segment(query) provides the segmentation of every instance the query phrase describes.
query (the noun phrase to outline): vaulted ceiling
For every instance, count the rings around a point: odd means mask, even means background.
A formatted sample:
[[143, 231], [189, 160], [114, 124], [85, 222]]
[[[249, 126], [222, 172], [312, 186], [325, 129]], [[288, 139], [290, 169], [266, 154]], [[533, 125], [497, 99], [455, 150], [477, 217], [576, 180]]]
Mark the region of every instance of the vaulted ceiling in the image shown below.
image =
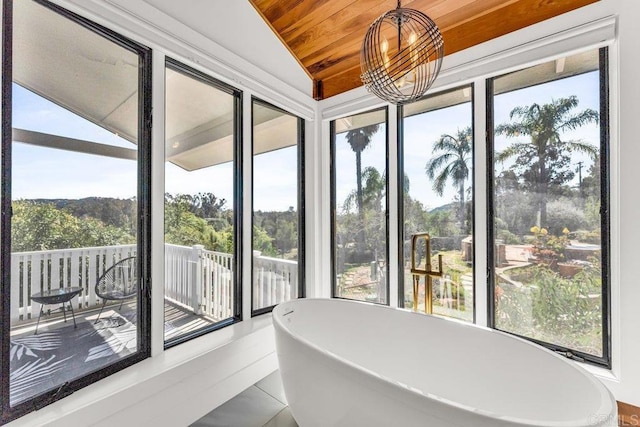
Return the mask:
[[[291, 52], [314, 81], [314, 98], [324, 99], [361, 86], [359, 56], [362, 41], [370, 24], [379, 16], [397, 5], [397, 0], [249, 0]], [[403, 0], [402, 6], [422, 11], [434, 20], [442, 32], [445, 44], [445, 56], [597, 1], [599, 0]]]

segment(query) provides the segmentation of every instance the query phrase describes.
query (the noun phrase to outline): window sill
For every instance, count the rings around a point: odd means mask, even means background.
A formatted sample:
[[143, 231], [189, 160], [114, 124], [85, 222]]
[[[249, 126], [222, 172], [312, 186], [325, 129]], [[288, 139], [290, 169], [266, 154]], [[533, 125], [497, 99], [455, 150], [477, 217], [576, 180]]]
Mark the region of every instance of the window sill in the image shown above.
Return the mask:
[[595, 376], [599, 379], [606, 383], [609, 382], [613, 382], [618, 383], [619, 381], [618, 377], [615, 375], [611, 369], [609, 369], [585, 363], [579, 362], [574, 362], [579, 366], [586, 370], [588, 372]]

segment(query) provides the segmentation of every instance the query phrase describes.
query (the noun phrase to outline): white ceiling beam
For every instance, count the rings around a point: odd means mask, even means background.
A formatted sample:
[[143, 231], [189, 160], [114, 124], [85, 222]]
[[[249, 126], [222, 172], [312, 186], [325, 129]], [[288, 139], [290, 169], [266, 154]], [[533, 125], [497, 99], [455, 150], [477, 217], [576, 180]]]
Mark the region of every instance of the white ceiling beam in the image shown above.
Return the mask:
[[137, 150], [89, 141], [54, 135], [16, 128], [12, 129], [12, 141], [43, 147], [109, 157], [130, 160], [137, 160]]

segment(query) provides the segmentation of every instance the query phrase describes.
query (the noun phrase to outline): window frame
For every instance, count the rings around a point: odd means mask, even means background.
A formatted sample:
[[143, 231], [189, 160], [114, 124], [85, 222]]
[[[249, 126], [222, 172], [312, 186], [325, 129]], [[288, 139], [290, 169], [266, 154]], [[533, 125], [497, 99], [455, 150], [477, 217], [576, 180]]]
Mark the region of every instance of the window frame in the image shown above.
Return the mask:
[[389, 106], [384, 106], [339, 117], [330, 121], [329, 126], [330, 137], [329, 156], [330, 194], [330, 274], [331, 298], [353, 301], [361, 301], [337, 295], [336, 266], [336, 223], [337, 219], [336, 206], [336, 170], [335, 147], [337, 135], [335, 129], [335, 124], [337, 120], [343, 117], [347, 117], [380, 111], [384, 111], [385, 115], [385, 177], [385, 218], [386, 236], [385, 253], [387, 264], [385, 275], [386, 289], [386, 303], [375, 302], [372, 304], [391, 306], [390, 283], [390, 235], [390, 181], [389, 177], [390, 171], [390, 157], [389, 150], [390, 146], [389, 113]]
[[[255, 96], [251, 96], [251, 177], [252, 181], [251, 186], [252, 190], [251, 195], [251, 227], [250, 231], [251, 239], [251, 246], [253, 251], [253, 227], [254, 223], [253, 212], [253, 203], [254, 195], [253, 186], [254, 176], [253, 172], [254, 168], [254, 156], [253, 152], [254, 144], [254, 105], [259, 105], [263, 107], [271, 109], [296, 118], [298, 139], [297, 144], [297, 163], [298, 185], [297, 197], [298, 209], [298, 298], [306, 298], [305, 275], [306, 258], [305, 245], [305, 236], [306, 232], [305, 219], [305, 196], [306, 198], [305, 185], [306, 180], [305, 173], [305, 120], [298, 116], [274, 105]], [[251, 255], [251, 293], [250, 297], [251, 301], [251, 317], [254, 317], [271, 312], [276, 305], [266, 307], [255, 309], [253, 305], [254, 297], [254, 257]]]
[[[612, 369], [611, 292], [611, 224], [610, 171], [611, 167], [610, 156], [610, 102], [609, 47], [598, 47], [599, 67], [599, 113], [600, 139], [599, 143], [600, 155], [600, 185], [601, 247], [602, 286], [601, 290], [602, 306], [602, 357], [596, 356], [556, 344], [502, 330], [496, 327], [495, 280], [495, 268], [494, 264], [495, 250], [494, 244], [495, 240], [494, 220], [495, 214], [495, 186], [494, 149], [495, 145], [494, 100], [494, 80], [505, 74], [494, 76], [486, 80], [486, 130], [487, 222], [487, 326], [535, 343], [570, 359], [580, 361], [608, 369]], [[524, 70], [529, 67], [523, 67], [515, 71]]]
[[[398, 307], [405, 308], [404, 295], [405, 291], [404, 268], [404, 169], [404, 117], [403, 113], [404, 107], [399, 104], [397, 117], [398, 137], [397, 169], [398, 217]], [[473, 222], [472, 227], [472, 240], [473, 298], [472, 304], [473, 312], [472, 323], [476, 324], [477, 320], [476, 297], [477, 297], [476, 262], [476, 204], [476, 178], [475, 167], [477, 158], [476, 153], [477, 142], [475, 136], [475, 86], [473, 82], [470, 83], [433, 93], [420, 98], [416, 102], [426, 99], [443, 95], [452, 92], [466, 88], [470, 88], [471, 121], [472, 139], [473, 143], [471, 156], [472, 168], [471, 180], [472, 190], [472, 196], [471, 217]], [[447, 108], [452, 106], [442, 107]]]
[[213, 87], [233, 97], [234, 109], [233, 167], [234, 187], [233, 193], [234, 197], [233, 207], [234, 211], [234, 254], [234, 284], [232, 293], [234, 298], [233, 317], [220, 321], [196, 331], [163, 341], [165, 350], [198, 337], [242, 321], [242, 238], [243, 202], [242, 194], [243, 190], [242, 178], [243, 164], [243, 150], [242, 146], [243, 134], [243, 114], [242, 110], [243, 92], [236, 88], [220, 81], [173, 58], [165, 56], [165, 70], [169, 69], [202, 83]]
[[[3, 334], [0, 346], [0, 367], [2, 375], [0, 386], [1, 411], [0, 424], [6, 423], [57, 401], [108, 376], [135, 364], [151, 356], [151, 182], [152, 68], [152, 53], [151, 49], [101, 25], [46, 0], [32, 0], [37, 4], [47, 8], [65, 18], [137, 55], [140, 64], [138, 74], [138, 141], [137, 190], [138, 204], [137, 267], [139, 283], [137, 303], [138, 320], [137, 337], [138, 350], [133, 354], [98, 370], [59, 385], [56, 389], [39, 394], [14, 406], [10, 405], [10, 338], [9, 334]], [[2, 80], [2, 152], [0, 240], [3, 250], [1, 256], [2, 302], [0, 306], [0, 317], [4, 331], [10, 330], [11, 220], [12, 123], [13, 43], [13, 0], [4, 0], [2, 7], [3, 37], [2, 41], [3, 57]]]

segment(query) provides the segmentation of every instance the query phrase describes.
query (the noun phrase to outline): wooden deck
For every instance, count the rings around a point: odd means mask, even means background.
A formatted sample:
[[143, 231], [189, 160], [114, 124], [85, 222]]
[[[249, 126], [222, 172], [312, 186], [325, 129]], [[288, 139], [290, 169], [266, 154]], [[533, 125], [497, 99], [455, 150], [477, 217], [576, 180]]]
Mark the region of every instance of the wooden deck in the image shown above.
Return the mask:
[[[176, 337], [194, 332], [214, 324], [219, 320], [203, 315], [197, 315], [185, 308], [184, 308], [165, 299], [164, 310], [164, 330], [165, 340], [169, 340]], [[56, 311], [42, 317], [38, 331], [50, 330], [72, 325], [71, 314], [67, 309], [67, 323], [65, 323], [62, 312]], [[11, 331], [11, 337], [35, 332], [37, 317], [24, 321], [12, 324]], [[124, 303], [121, 310], [118, 309], [119, 304], [108, 305], [105, 310], [101, 318], [109, 317], [113, 313], [128, 315], [135, 311], [135, 301], [131, 301]], [[91, 309], [76, 312], [76, 322], [93, 322], [97, 318], [99, 311], [99, 307]]]
[[[135, 300], [126, 303], [120, 308], [119, 304], [109, 304], [99, 316], [99, 307], [77, 312], [75, 316], [76, 327], [68, 311], [66, 322], [62, 313], [56, 310], [52, 314], [43, 316], [36, 331], [37, 317], [26, 321], [14, 323], [10, 333], [11, 346], [10, 357], [10, 398], [13, 405], [23, 402], [36, 395], [57, 388], [61, 385], [135, 354], [139, 347], [136, 304]], [[205, 328], [216, 323], [215, 319], [197, 315], [191, 311], [165, 300], [164, 309], [165, 313], [164, 334], [165, 340], [181, 337]]]

